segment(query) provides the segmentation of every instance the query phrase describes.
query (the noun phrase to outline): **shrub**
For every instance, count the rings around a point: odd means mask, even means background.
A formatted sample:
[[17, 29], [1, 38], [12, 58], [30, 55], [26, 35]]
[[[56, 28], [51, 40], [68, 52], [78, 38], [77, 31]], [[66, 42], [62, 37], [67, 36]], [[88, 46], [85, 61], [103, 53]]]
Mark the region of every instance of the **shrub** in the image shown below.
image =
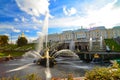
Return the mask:
[[35, 74], [29, 74], [28, 76], [27, 74], [26, 80], [42, 80], [40, 77]]
[[97, 67], [85, 73], [87, 74], [85, 74], [86, 80], [120, 80], [120, 68], [116, 68], [116, 65], [115, 67], [116, 63], [115, 65], [113, 63], [113, 66], [109, 68], [104, 67], [100, 68], [102, 67]]
[[110, 68], [114, 68], [118, 69], [119, 67], [119, 63], [118, 65], [117, 61], [114, 61], [112, 67]]
[[16, 76], [10, 77], [4, 77], [0, 78], [0, 80], [42, 80], [41, 77], [37, 76], [37, 74], [29, 74], [29, 75], [21, 77], [21, 78]]
[[86, 71], [86, 75], [85, 73], [86, 80], [105, 80], [111, 77], [110, 76], [109, 74], [111, 73], [107, 70], [110, 70], [107, 68], [103, 68], [105, 67], [101, 68], [98, 67], [94, 68], [94, 69], [87, 72]]
[[73, 80], [73, 75], [72, 74], [68, 74], [68, 79], [66, 80]]

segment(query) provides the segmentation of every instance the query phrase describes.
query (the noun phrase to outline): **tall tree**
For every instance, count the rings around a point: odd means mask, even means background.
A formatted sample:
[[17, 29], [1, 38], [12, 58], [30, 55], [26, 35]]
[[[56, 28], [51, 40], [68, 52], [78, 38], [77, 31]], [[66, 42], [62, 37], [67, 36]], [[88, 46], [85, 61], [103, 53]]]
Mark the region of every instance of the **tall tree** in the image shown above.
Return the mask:
[[20, 46], [26, 45], [28, 42], [28, 40], [24, 37], [19, 37], [17, 41], [17, 45]]
[[0, 45], [4, 45], [8, 44], [8, 40], [9, 40], [8, 36], [4, 35], [0, 35]]

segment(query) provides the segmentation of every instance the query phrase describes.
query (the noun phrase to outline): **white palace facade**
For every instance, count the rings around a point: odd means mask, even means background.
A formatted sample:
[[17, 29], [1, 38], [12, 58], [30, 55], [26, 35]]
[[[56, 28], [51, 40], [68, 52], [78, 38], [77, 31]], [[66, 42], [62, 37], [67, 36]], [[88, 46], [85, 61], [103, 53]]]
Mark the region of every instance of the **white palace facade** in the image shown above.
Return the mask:
[[[52, 43], [51, 44], [55, 42], [59, 43], [57, 42], [64, 44], [59, 48], [62, 49], [60, 48], [66, 49], [70, 49], [70, 46], [69, 46], [71, 43], [71, 41], [74, 41], [75, 45], [75, 49], [78, 49], [82, 51], [86, 51], [90, 50], [94, 51], [92, 50], [98, 50], [96, 51], [100, 50], [104, 50], [105, 48], [104, 39], [107, 39], [120, 37], [120, 26], [113, 27], [112, 29], [107, 29], [103, 26], [98, 26], [100, 27], [95, 27], [90, 29], [86, 29], [80, 28], [82, 29], [75, 30], [71, 31], [73, 30], [63, 31], [63, 32], [59, 34], [57, 33], [53, 34], [49, 34], [48, 37], [48, 42]], [[90, 47], [91, 46], [93, 47]]]
[[103, 38], [101, 39], [114, 38], [120, 37], [120, 26], [113, 27], [112, 29], [107, 29], [103, 26], [98, 26], [100, 27], [95, 27], [90, 29], [86, 29], [80, 28], [82, 29], [75, 30], [71, 31], [73, 30], [63, 31], [62, 33], [58, 34], [59, 33], [49, 34], [48, 37], [48, 42], [64, 42], [62, 41], [67, 42], [68, 42], [72, 40], [74, 40], [76, 42], [89, 42], [89, 41], [91, 37], [93, 41], [97, 39], [99, 40], [101, 36]]

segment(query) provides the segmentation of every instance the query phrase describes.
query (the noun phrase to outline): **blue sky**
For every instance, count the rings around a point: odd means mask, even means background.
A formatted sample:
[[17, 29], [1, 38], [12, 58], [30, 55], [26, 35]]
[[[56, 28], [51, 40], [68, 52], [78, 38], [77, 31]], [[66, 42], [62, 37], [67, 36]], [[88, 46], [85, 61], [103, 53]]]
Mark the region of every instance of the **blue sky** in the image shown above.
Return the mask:
[[42, 27], [43, 25], [46, 12], [49, 12], [49, 26], [48, 33], [50, 34], [55, 33], [59, 33], [66, 30], [75, 30], [81, 28], [82, 25], [84, 29], [85, 28], [89, 28], [99, 26], [104, 26], [107, 28], [113, 28], [111, 27], [120, 25], [120, 0], [0, 0], [0, 34], [2, 34], [10, 36], [12, 35], [13, 42], [14, 41], [16, 41], [19, 35], [20, 35], [23, 31], [29, 40], [33, 40], [37, 38], [41, 32]]

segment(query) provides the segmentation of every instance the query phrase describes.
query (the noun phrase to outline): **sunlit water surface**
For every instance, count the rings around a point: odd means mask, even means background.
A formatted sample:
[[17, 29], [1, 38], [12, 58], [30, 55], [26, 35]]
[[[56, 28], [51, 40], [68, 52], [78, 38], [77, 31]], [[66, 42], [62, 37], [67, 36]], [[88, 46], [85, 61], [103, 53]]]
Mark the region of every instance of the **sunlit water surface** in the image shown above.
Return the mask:
[[[24, 76], [28, 74], [34, 73], [41, 77], [43, 79], [47, 78], [46, 77], [45, 72], [46, 68], [44, 67], [33, 63], [34, 58], [23, 58], [21, 59], [13, 60], [6, 62], [0, 63], [0, 77], [7, 76], [11, 76], [15, 75], [21, 77], [19, 76]], [[52, 77], [67, 77], [67, 74], [73, 74], [74, 77], [77, 77], [84, 76], [84, 75], [86, 71], [91, 69], [97, 65], [89, 64], [91, 63], [86, 63], [82, 61], [79, 59], [74, 59], [68, 58], [58, 57], [60, 58], [56, 58], [57, 62], [57, 64], [52, 68], [50, 68], [51, 73]]]

